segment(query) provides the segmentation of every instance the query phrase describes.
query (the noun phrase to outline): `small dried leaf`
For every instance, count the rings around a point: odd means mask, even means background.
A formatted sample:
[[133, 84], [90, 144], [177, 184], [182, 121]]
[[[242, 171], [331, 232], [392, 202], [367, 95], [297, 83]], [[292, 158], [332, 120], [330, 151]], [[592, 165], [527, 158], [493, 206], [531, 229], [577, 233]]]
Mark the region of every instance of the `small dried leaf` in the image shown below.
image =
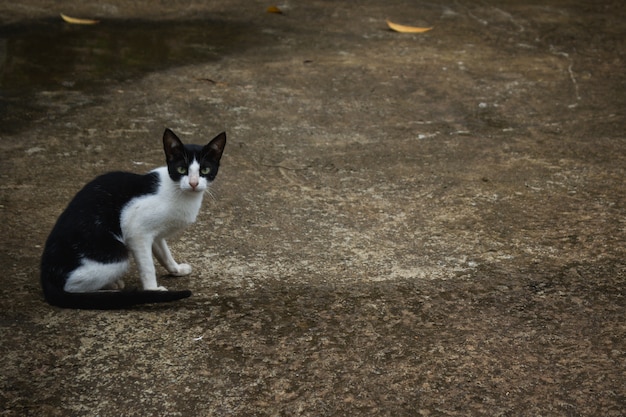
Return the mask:
[[70, 24], [85, 25], [91, 25], [99, 23], [99, 21], [98, 20], [88, 19], [76, 18], [65, 15], [61, 13], [60, 15], [65, 22]]
[[281, 9], [280, 9], [276, 6], [271, 6], [267, 8], [267, 12], [270, 13], [281, 14], [283, 13]]
[[433, 29], [433, 27], [418, 27], [402, 25], [394, 23], [389, 20], [386, 20], [387, 25], [388, 24], [389, 28], [397, 32], [404, 33], [423, 33], [429, 31]]

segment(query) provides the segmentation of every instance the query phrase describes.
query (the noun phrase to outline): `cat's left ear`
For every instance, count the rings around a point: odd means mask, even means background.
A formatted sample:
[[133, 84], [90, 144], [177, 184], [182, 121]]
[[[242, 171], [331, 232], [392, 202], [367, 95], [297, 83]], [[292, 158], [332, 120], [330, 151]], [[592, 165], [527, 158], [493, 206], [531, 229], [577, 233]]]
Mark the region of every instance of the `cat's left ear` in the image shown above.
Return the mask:
[[209, 142], [203, 149], [204, 153], [209, 156], [216, 161], [220, 160], [224, 150], [226, 142], [226, 133], [222, 132]]
[[181, 156], [184, 152], [184, 146], [181, 140], [168, 128], [164, 131], [163, 140], [164, 149], [167, 159], [167, 161], [171, 161]]

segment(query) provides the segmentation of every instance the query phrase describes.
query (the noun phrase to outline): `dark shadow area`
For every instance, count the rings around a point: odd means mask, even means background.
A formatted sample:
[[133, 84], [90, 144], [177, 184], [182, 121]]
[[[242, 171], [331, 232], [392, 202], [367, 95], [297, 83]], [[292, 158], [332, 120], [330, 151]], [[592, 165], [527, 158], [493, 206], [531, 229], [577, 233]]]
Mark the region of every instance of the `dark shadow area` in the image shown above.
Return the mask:
[[216, 60], [226, 54], [244, 50], [260, 39], [257, 31], [248, 24], [203, 19], [190, 21], [161, 21], [157, 22], [130, 20], [104, 21], [94, 25], [70, 25], [59, 20], [33, 21], [25, 24], [0, 27], [0, 123], [6, 133], [14, 133], [24, 126], [45, 115], [52, 105], [49, 101], [58, 102], [59, 96], [66, 96], [64, 109], [79, 107], [90, 101], [84, 95], [120, 82], [127, 82], [149, 73], [172, 67]]

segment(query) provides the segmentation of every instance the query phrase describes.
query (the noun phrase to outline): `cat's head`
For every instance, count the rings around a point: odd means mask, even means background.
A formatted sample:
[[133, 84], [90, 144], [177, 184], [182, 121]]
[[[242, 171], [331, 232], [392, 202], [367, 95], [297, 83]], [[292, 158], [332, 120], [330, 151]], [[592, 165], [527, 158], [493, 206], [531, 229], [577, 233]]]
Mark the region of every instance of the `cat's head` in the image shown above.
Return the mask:
[[220, 160], [226, 143], [226, 136], [225, 132], [220, 133], [205, 146], [200, 145], [184, 144], [170, 129], [166, 129], [163, 136], [163, 143], [169, 175], [172, 180], [179, 183], [180, 187], [183, 191], [196, 192], [202, 192], [206, 190], [210, 184], [215, 178], [218, 172]]

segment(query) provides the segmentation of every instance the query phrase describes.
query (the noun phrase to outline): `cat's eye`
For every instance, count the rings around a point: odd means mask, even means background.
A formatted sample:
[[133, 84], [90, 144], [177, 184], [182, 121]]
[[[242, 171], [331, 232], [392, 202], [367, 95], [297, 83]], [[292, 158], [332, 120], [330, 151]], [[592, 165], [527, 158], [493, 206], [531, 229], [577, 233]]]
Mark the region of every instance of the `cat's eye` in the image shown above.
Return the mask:
[[201, 171], [200, 171], [202, 175], [207, 175], [212, 170], [208, 167], [204, 167], [206, 168], [202, 168]]
[[187, 173], [187, 169], [184, 167], [178, 167], [177, 170], [178, 173], [182, 175], [186, 174]]

